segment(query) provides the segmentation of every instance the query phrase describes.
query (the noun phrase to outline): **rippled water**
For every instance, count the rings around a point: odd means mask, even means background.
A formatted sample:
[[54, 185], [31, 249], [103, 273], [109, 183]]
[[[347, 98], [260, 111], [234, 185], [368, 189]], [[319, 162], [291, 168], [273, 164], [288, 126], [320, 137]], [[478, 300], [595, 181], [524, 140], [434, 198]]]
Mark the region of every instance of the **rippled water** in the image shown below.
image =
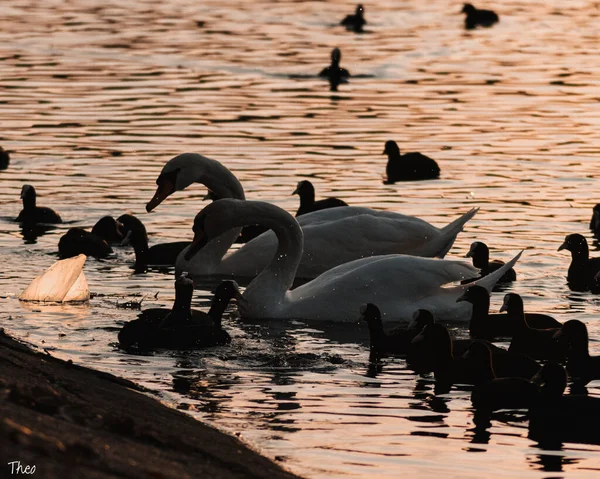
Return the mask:
[[[434, 398], [431, 378], [417, 378], [401, 360], [388, 360], [380, 372], [367, 371], [367, 332], [362, 326], [307, 324], [303, 322], [244, 324], [229, 316], [224, 322], [234, 337], [232, 346], [200, 352], [131, 356], [115, 347], [117, 329], [137, 312], [116, 307], [123, 300], [145, 294], [144, 306], [171, 305], [173, 276], [157, 270], [135, 276], [130, 268], [134, 254], [121, 248], [107, 261], [88, 260], [85, 270], [93, 293], [102, 293], [83, 306], [46, 306], [21, 304], [14, 298], [35, 275], [55, 261], [58, 239], [72, 224], [89, 227], [101, 216], [132, 211], [145, 222], [154, 243], [190, 237], [192, 216], [203, 206], [204, 187], [196, 186], [171, 198], [150, 215], [143, 210], [154, 189], [154, 180], [166, 160], [183, 151], [199, 152], [223, 162], [240, 178], [249, 198], [269, 200], [293, 212], [298, 200], [290, 195], [299, 179], [310, 177], [320, 196], [336, 195], [349, 203], [417, 215], [440, 227], [475, 205], [482, 208], [456, 242], [448, 257], [463, 257], [473, 239], [487, 241], [497, 258], [507, 259], [522, 248], [530, 248], [517, 266], [519, 279], [511, 289], [524, 295], [528, 309], [549, 313], [564, 321], [576, 317], [589, 325], [592, 353], [600, 354], [599, 299], [587, 293], [571, 293], [564, 283], [569, 256], [555, 251], [567, 233], [586, 233], [592, 206], [599, 201], [595, 178], [600, 172], [600, 119], [598, 54], [598, 3], [584, 0], [505, 2], [496, 5], [502, 21], [492, 29], [464, 33], [459, 2], [377, 1], [365, 5], [369, 33], [354, 35], [334, 25], [355, 7], [347, 2], [189, 1], [3, 1], [1, 6], [0, 145], [13, 151], [11, 167], [0, 174], [1, 293], [4, 297], [0, 326], [62, 357], [136, 380], [201, 419], [236, 434], [305, 477], [394, 477], [406, 473], [460, 477], [585, 477], [599, 474], [600, 447], [572, 443], [548, 452], [527, 438], [527, 423], [519, 413], [494, 422], [488, 439], [474, 435], [468, 390], [456, 390], [442, 398]], [[386, 159], [380, 154], [387, 139], [396, 139], [403, 150], [418, 150], [435, 158], [443, 169], [440, 181], [382, 185]], [[19, 226], [10, 220], [20, 211], [19, 190], [25, 181], [37, 186], [40, 204], [54, 207], [71, 224], [61, 225], [33, 242], [24, 241]], [[358, 76], [334, 95], [316, 74], [327, 62], [333, 46], [342, 48], [342, 65]], [[208, 305], [209, 291], [199, 291], [194, 306]], [[589, 394], [600, 395], [600, 381], [590, 383]], [[503, 294], [492, 296], [492, 308], [498, 308]]]

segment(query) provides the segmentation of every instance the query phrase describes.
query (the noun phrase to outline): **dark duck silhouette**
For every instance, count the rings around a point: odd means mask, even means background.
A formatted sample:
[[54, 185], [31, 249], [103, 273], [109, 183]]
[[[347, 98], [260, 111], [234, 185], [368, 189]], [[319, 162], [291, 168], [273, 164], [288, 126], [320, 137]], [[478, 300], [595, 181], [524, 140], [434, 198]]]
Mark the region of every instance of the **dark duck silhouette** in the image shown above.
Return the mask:
[[367, 23], [364, 17], [364, 9], [363, 5], [359, 4], [356, 8], [355, 14], [351, 15], [347, 15], [340, 23], [341, 25], [345, 26], [348, 31], [353, 31], [359, 33], [363, 32], [363, 26]]
[[582, 322], [578, 320], [569, 320], [563, 324], [561, 329], [554, 334], [553, 338], [567, 345], [567, 371], [574, 384], [578, 386], [585, 386], [589, 381], [600, 379], [600, 356], [593, 357], [589, 354], [587, 326]]
[[[471, 244], [470, 249], [465, 256], [472, 258], [474, 267], [480, 269], [480, 277], [486, 276], [502, 267], [505, 263], [500, 260], [494, 260], [490, 262], [489, 257], [489, 248], [485, 243], [477, 241]], [[504, 283], [511, 282], [516, 280], [516, 273], [512, 267], [499, 279], [497, 283]], [[467, 280], [467, 282], [473, 281], [479, 278], [474, 278], [471, 280]]]
[[540, 442], [542, 448], [546, 443], [553, 446], [564, 442], [572, 442], [596, 444], [600, 444], [600, 398], [581, 394], [564, 395], [567, 383], [567, 373], [561, 365], [553, 361], [548, 361], [532, 380], [541, 388], [539, 398], [529, 410], [528, 414], [530, 418], [529, 427], [529, 437]]
[[327, 78], [330, 84], [330, 91], [337, 91], [337, 87], [342, 83], [347, 83], [348, 78], [350, 77], [350, 73], [345, 69], [340, 67], [341, 53], [340, 48], [334, 48], [331, 53], [331, 65], [323, 69], [319, 74], [319, 76]]
[[[480, 339], [493, 340], [497, 338], [512, 338], [517, 327], [521, 321], [520, 316], [523, 312], [522, 307], [522, 302], [512, 302], [507, 307], [506, 313], [494, 314], [489, 314], [490, 300], [489, 292], [484, 288], [477, 285], [469, 287], [462, 296], [457, 299], [457, 303], [464, 301], [472, 304], [472, 312], [469, 324], [469, 332], [471, 337]], [[562, 324], [550, 316], [538, 313], [524, 313], [529, 326], [537, 329], [560, 328]]]
[[104, 258], [112, 253], [112, 249], [106, 241], [100, 237], [81, 228], [70, 228], [65, 235], [60, 238], [58, 245], [59, 254], [61, 258], [67, 258], [83, 254], [87, 256], [92, 256], [98, 258]]
[[465, 3], [460, 13], [466, 13], [465, 24], [465, 29], [473, 29], [478, 26], [489, 27], [493, 25], [499, 21], [499, 17], [494, 11], [475, 8], [471, 3]]
[[593, 212], [589, 227], [596, 237], [600, 237], [600, 204], [596, 204], [593, 209]]
[[[453, 384], [476, 384], [490, 378], [481, 375], [482, 370], [478, 368], [473, 368], [471, 364], [462, 357], [474, 341], [468, 340], [459, 343], [452, 340], [447, 329], [442, 325], [434, 323], [426, 326], [410, 343], [415, 344], [423, 344], [433, 357], [433, 371], [435, 379], [435, 394], [444, 394], [448, 392]], [[513, 354], [486, 342], [492, 353], [495, 364], [495, 371], [498, 377], [523, 377], [527, 379], [534, 375], [540, 368], [535, 361], [525, 356]], [[459, 349], [454, 347], [456, 343], [461, 344]]]
[[569, 288], [576, 291], [597, 290], [597, 281], [596, 276], [600, 271], [600, 258], [590, 258], [587, 240], [581, 234], [571, 234], [566, 236], [565, 240], [558, 250], [559, 251], [566, 249], [571, 252], [571, 263], [568, 270], [567, 281]]
[[122, 229], [123, 225], [111, 216], [104, 216], [93, 226], [91, 233], [101, 238], [110, 244], [113, 243], [120, 243], [123, 239]]
[[386, 167], [387, 181], [388, 184], [400, 181], [413, 181], [431, 179], [437, 179], [440, 174], [440, 170], [436, 162], [432, 159], [418, 152], [411, 152], [401, 155], [397, 142], [390, 140], [385, 143], [385, 147], [383, 153], [388, 156], [388, 162]]
[[118, 334], [119, 345], [125, 349], [135, 348], [145, 350], [160, 348], [171, 349], [193, 349], [211, 346], [228, 344], [231, 340], [230, 336], [222, 327], [222, 316], [230, 300], [236, 298], [243, 301], [239, 288], [235, 282], [230, 280], [224, 281], [219, 285], [213, 298], [210, 310], [206, 313], [191, 310], [191, 301], [193, 293], [193, 282], [183, 274], [175, 282], [176, 295], [174, 305], [170, 311], [159, 308], [144, 311], [138, 319], [126, 323]]
[[503, 306], [500, 308], [500, 312], [509, 310], [513, 311], [516, 322], [515, 328], [508, 352], [521, 353], [536, 359], [546, 359], [559, 360], [564, 358], [566, 354], [566, 348], [552, 338], [559, 328], [538, 329], [530, 327], [523, 310], [523, 303], [522, 298], [517, 294], [513, 293], [509, 293], [505, 295]]
[[144, 271], [149, 266], [169, 266], [174, 265], [177, 257], [182, 250], [192, 242], [187, 241], [173, 242], [160, 244], [149, 247], [146, 229], [142, 222], [134, 216], [129, 214], [124, 214], [116, 220], [123, 225], [122, 230], [124, 237], [122, 244], [125, 245], [131, 244], [134, 248], [136, 259], [134, 267], [136, 272]]
[[481, 412], [490, 412], [500, 409], [525, 409], [531, 407], [536, 401], [538, 394], [537, 386], [527, 378], [521, 377], [504, 377], [498, 378], [495, 371], [492, 352], [488, 344], [482, 341], [474, 341], [463, 355], [463, 359], [467, 361], [471, 369], [475, 371], [474, 377], [478, 380], [471, 394], [471, 399], [473, 407]]
[[429, 311], [421, 309], [416, 311], [413, 316], [413, 320], [405, 327], [398, 327], [391, 330], [386, 333], [383, 328], [381, 314], [379, 309], [374, 303], [369, 303], [360, 307], [360, 320], [365, 321], [369, 329], [371, 359], [374, 360], [380, 357], [388, 355], [406, 355], [411, 348], [411, 340], [422, 331], [425, 326], [434, 322], [434, 318]]
[[300, 216], [304, 214], [325, 209], [343, 206], [348, 206], [348, 204], [342, 200], [332, 197], [316, 201], [315, 200], [315, 190], [313, 185], [309, 180], [304, 180], [299, 182], [296, 188], [292, 194], [298, 194], [300, 198], [300, 204], [296, 213], [296, 217]]
[[36, 193], [35, 188], [31, 185], [26, 184], [22, 186], [21, 194], [21, 198], [23, 202], [23, 208], [16, 219], [17, 222], [24, 223], [31, 225], [39, 223], [51, 224], [62, 223], [62, 220], [60, 216], [50, 208], [36, 206]]
[[0, 148], [0, 170], [2, 170], [7, 169], [9, 165], [10, 159], [9, 153], [1, 147]]

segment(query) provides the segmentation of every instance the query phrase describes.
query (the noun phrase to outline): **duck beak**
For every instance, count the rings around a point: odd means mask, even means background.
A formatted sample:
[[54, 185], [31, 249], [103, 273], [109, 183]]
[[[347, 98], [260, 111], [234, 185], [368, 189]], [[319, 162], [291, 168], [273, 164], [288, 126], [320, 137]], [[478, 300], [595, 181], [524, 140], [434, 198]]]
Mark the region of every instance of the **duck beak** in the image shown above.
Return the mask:
[[297, 193], [299, 196], [299, 191], [298, 187], [293, 191], [292, 195], [296, 195]]
[[568, 247], [566, 241], [562, 243], [560, 247], [559, 247], [557, 251], [562, 251], [560, 250], [568, 249]]
[[473, 253], [470, 249], [466, 254], [465, 256], [466, 258], [470, 258], [473, 257]]
[[194, 238], [185, 255], [185, 260], [189, 261], [192, 257], [196, 254], [207, 244], [208, 240], [207, 236], [203, 232], [199, 232], [195, 234]]
[[121, 242], [121, 246], [126, 246], [131, 244], [131, 242], [132, 230], [129, 230], [126, 235]]
[[499, 311], [500, 312], [504, 312], [508, 310], [508, 306], [507, 302], [504, 302]]
[[163, 202], [163, 201], [175, 191], [175, 186], [173, 182], [167, 179], [162, 179], [158, 185], [156, 192], [152, 199], [147, 203], [146, 207], [146, 211], [150, 212]]

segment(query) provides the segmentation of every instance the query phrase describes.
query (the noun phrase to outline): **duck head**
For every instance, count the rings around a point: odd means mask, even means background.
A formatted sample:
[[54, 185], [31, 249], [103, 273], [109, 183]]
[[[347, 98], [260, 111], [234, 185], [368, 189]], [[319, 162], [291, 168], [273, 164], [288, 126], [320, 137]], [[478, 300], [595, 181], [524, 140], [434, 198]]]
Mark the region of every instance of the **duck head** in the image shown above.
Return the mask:
[[434, 323], [434, 318], [432, 314], [429, 310], [423, 309], [417, 309], [413, 314], [412, 319], [409, 324], [407, 329], [411, 330], [422, 331], [426, 326]]
[[469, 250], [466, 255], [467, 258], [473, 258], [473, 265], [477, 268], [484, 268], [488, 265], [489, 261], [489, 249], [487, 245], [482, 242], [477, 241], [472, 243]]
[[565, 250], [565, 249], [571, 252], [572, 256], [584, 256], [587, 258], [589, 255], [589, 250], [588, 246], [587, 241], [581, 234], [570, 234], [565, 237], [564, 241], [559, 247], [557, 251]]
[[470, 14], [476, 11], [476, 9], [472, 4], [468, 3], [464, 4], [462, 9], [461, 12], [462, 13]]
[[360, 308], [360, 314], [359, 321], [366, 321], [369, 325], [377, 323], [381, 323], [381, 314], [379, 308], [375, 304], [371, 303], [366, 303], [368, 304], [363, 304]]
[[546, 398], [557, 398], [562, 396], [566, 388], [568, 379], [567, 373], [564, 367], [555, 361], [548, 361], [540, 370], [538, 373], [531, 378], [531, 382], [535, 384]]
[[478, 285], [474, 285], [467, 288], [465, 292], [458, 298], [457, 298], [456, 302], [468, 302], [474, 305], [477, 304], [489, 304], [489, 299], [490, 295], [486, 288]]
[[141, 221], [135, 216], [128, 214], [123, 214], [116, 221], [121, 224], [121, 230], [123, 237], [121, 244], [122, 246], [131, 245], [135, 246], [139, 244], [147, 246], [147, 232], [145, 227]]
[[36, 190], [32, 185], [26, 184], [22, 186], [20, 198], [23, 202], [23, 206], [36, 206]]
[[524, 310], [523, 301], [520, 295], [513, 293], [507, 293], [504, 298], [503, 304], [498, 312], [508, 312], [508, 313], [520, 311], [522, 312]]
[[298, 195], [302, 198], [305, 197], [310, 196], [314, 197], [315, 193], [314, 187], [312, 183], [308, 180], [299, 181], [296, 188], [291, 195]]
[[384, 154], [388, 156], [388, 158], [395, 157], [399, 157], [400, 155], [400, 151], [398, 146], [396, 142], [392, 140], [387, 140], [389, 141], [386, 141], [383, 153]]
[[569, 320], [563, 324], [560, 330], [553, 335], [553, 338], [561, 342], [568, 343], [580, 347], [584, 347], [587, 352], [588, 346], [588, 331], [586, 325], [582, 322], [578, 320]]
[[331, 55], [331, 61], [333, 66], [338, 66], [341, 60], [341, 50], [337, 47], [332, 50]]

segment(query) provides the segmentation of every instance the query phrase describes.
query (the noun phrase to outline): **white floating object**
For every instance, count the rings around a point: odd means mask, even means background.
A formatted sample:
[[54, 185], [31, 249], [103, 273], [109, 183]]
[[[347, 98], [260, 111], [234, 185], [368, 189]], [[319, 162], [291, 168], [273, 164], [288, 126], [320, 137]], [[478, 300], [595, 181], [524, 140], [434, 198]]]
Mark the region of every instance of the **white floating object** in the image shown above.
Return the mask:
[[26, 301], [61, 302], [79, 302], [89, 300], [90, 294], [86, 278], [83, 272], [83, 267], [87, 258], [86, 255], [81, 254], [75, 257], [57, 261], [46, 272], [35, 278], [29, 286], [19, 295], [19, 300]]

